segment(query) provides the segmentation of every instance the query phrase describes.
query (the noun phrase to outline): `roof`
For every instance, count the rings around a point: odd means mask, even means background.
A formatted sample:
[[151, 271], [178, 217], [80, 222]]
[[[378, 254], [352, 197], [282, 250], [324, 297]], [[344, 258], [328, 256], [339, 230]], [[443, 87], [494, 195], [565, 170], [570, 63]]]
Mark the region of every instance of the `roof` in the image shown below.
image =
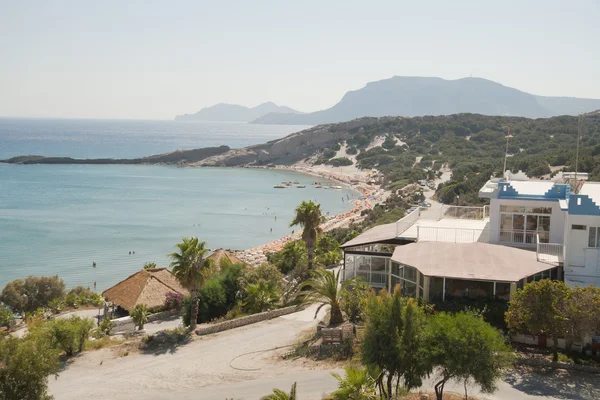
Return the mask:
[[509, 183], [520, 195], [524, 195], [543, 196], [554, 186], [554, 182], [550, 181], [509, 181]]
[[128, 311], [132, 310], [137, 304], [144, 304], [149, 308], [161, 307], [165, 301], [166, 294], [170, 292], [175, 292], [187, 296], [189, 292], [181, 286], [173, 274], [167, 268], [153, 268], [139, 271], [129, 277], [103, 292], [102, 296], [108, 300]]
[[246, 263], [241, 260], [231, 253], [223, 249], [216, 249], [206, 260], [212, 260], [216, 267], [220, 268], [220, 263], [223, 258], [227, 259], [232, 264], [241, 264], [246, 265]]
[[554, 267], [537, 261], [536, 252], [505, 246], [481, 243], [418, 242], [396, 247], [392, 257], [393, 261], [414, 267], [425, 275], [430, 276], [477, 280], [488, 280], [510, 282], [514, 282]]
[[590, 199], [598, 205], [600, 205], [600, 183], [598, 182], [585, 182], [582, 187], [579, 193], [580, 194], [588, 196]]
[[374, 243], [396, 239], [397, 234], [396, 229], [396, 223], [390, 223], [388, 224], [379, 225], [367, 230], [356, 237], [345, 243], [341, 246], [342, 248], [361, 245]]
[[487, 239], [489, 235], [486, 230], [490, 219], [460, 219], [444, 218], [440, 220], [421, 219], [399, 235], [401, 238], [423, 241], [433, 241], [470, 242], [474, 242]]

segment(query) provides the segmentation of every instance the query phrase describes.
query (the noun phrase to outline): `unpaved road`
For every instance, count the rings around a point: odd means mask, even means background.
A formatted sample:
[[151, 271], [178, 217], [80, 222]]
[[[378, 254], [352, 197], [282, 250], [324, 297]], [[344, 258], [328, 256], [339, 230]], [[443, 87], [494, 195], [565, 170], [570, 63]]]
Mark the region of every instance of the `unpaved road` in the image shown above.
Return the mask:
[[[184, 346], [159, 354], [132, 354], [120, 357], [108, 349], [83, 354], [70, 363], [57, 379], [49, 379], [50, 392], [57, 400], [70, 399], [133, 399], [178, 398], [187, 394], [199, 395], [203, 391], [208, 397], [212, 391], [219, 389], [220, 394], [225, 384], [236, 392], [235, 383], [258, 379], [271, 379], [275, 384], [279, 376], [294, 379], [295, 374], [310, 371], [312, 363], [305, 360], [293, 362], [277, 359], [275, 351], [256, 352], [295, 343], [299, 333], [315, 326], [314, 314], [316, 307], [312, 306], [303, 311], [252, 325], [199, 338]], [[335, 383], [326, 371], [319, 372], [328, 378], [327, 387]], [[320, 399], [322, 391], [315, 386], [315, 399]], [[230, 393], [228, 397], [241, 398], [242, 393]]]

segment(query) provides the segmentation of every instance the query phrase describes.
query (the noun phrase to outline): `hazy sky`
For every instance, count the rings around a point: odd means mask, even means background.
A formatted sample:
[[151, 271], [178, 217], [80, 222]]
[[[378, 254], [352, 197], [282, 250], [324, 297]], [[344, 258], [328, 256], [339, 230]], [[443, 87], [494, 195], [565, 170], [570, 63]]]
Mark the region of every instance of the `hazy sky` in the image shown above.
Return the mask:
[[172, 119], [176, 114], [196, 111], [203, 107], [222, 102], [253, 106], [268, 100], [304, 111], [314, 111], [332, 106], [349, 90], [361, 88], [368, 82], [397, 75], [432, 76], [454, 79], [472, 75], [489, 79], [535, 94], [600, 98], [600, 0], [440, 1], [329, 1], [325, 0], [169, 1], [94, 1], [0, 0], [0, 116], [23, 116]]

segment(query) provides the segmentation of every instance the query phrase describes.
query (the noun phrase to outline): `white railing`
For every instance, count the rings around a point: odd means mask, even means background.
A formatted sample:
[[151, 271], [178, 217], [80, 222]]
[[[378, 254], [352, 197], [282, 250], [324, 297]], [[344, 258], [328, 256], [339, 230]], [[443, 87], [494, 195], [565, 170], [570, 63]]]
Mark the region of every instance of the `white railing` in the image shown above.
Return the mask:
[[458, 243], [470, 243], [479, 242], [488, 243], [489, 241], [488, 229], [457, 228], [449, 227], [431, 227], [417, 226], [417, 241], [443, 242]]
[[378, 271], [343, 269], [342, 272], [342, 279], [343, 281], [351, 279], [354, 277], [361, 277], [372, 286], [384, 288], [387, 287], [387, 272], [382, 271]]
[[532, 247], [539, 243], [548, 243], [549, 239], [549, 231], [525, 230], [521, 230], [501, 229], [499, 241], [504, 244], [519, 246], [530, 246]]
[[420, 215], [420, 208], [416, 208], [416, 209], [396, 222], [396, 236], [398, 236], [404, 232], [412, 226], [418, 219]]
[[564, 263], [564, 245], [557, 243], [540, 243], [539, 239], [539, 235], [536, 236], [537, 246], [536, 250], [537, 256], [537, 260], [540, 262], [547, 263], [553, 265], [558, 265]]
[[440, 219], [446, 218], [463, 219], [483, 220], [489, 216], [489, 207], [487, 206], [483, 207], [467, 206], [442, 205], [440, 212]]

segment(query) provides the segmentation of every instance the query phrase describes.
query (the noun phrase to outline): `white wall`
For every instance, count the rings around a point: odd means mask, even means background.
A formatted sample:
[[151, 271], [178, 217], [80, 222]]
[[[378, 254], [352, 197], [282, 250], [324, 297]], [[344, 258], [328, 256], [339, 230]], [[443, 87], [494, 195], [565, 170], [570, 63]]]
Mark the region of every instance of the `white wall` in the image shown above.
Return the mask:
[[[600, 267], [599, 269], [600, 254], [597, 248], [588, 248], [589, 229], [591, 226], [600, 227], [600, 216], [569, 215], [565, 224], [565, 240], [567, 244], [566, 249], [564, 272], [566, 278], [571, 277], [587, 277], [596, 278], [600, 277]], [[572, 225], [585, 225], [587, 230], [571, 230]]]
[[523, 200], [491, 199], [490, 204], [490, 243], [499, 243], [500, 227], [500, 205], [507, 205], [531, 207], [551, 207], [552, 211], [550, 223], [550, 243], [563, 243], [564, 237], [564, 231], [566, 211], [561, 210], [558, 201], [545, 201]]

